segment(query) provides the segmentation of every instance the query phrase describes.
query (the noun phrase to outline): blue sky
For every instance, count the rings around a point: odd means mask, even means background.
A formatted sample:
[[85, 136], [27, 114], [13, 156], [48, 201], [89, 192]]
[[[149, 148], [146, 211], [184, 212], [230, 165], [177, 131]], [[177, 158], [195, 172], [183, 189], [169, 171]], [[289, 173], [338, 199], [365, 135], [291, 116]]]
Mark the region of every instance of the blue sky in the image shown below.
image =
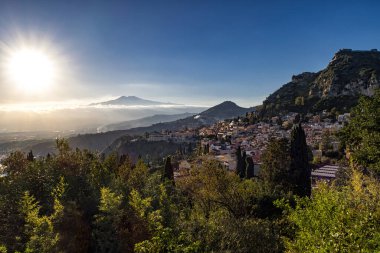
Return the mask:
[[[307, 71], [318, 71], [326, 66], [336, 51], [342, 48], [365, 49], [379, 48], [380, 34], [380, 1], [318, 1], [304, 0], [274, 1], [211, 1], [203, 0], [143, 1], [42, 1], [0, 0], [0, 41], [9, 45], [21, 37], [33, 44], [45, 40], [65, 58], [66, 83], [47, 97], [41, 96], [37, 98], [25, 96], [25, 100], [36, 99], [62, 100], [73, 99], [94, 99], [123, 95], [136, 95], [144, 98], [181, 103], [211, 105], [228, 99], [245, 106], [257, 105], [268, 95], [290, 80], [292, 75]], [[12, 100], [14, 94], [1, 97], [2, 101]], [[2, 82], [0, 88], [5, 91], [8, 87]]]

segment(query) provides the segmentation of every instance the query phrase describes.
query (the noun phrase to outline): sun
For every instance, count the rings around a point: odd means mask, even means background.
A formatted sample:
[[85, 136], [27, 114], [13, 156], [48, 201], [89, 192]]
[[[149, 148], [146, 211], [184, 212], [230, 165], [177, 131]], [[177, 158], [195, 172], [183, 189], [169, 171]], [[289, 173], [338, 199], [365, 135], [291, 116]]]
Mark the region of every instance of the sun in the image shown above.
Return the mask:
[[46, 52], [37, 49], [29, 48], [25, 48], [14, 51], [10, 54], [8, 61], [6, 65], [9, 79], [19, 90], [30, 93], [39, 93], [45, 91], [53, 83], [55, 76], [55, 69], [53, 60], [49, 56]]

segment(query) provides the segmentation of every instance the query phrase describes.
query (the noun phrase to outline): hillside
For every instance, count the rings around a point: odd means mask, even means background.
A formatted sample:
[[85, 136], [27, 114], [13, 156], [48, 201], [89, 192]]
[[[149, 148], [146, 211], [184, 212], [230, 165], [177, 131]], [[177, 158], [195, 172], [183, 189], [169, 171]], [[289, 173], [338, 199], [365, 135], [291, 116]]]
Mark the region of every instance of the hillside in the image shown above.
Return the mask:
[[[86, 149], [99, 152], [101, 151], [113, 143], [114, 140], [118, 138], [127, 134], [127, 130], [122, 131], [112, 131], [104, 133], [86, 134], [81, 134], [67, 139], [70, 145], [70, 147], [75, 148]], [[44, 156], [48, 153], [55, 153], [56, 151], [55, 144], [55, 140], [48, 140], [42, 141], [42, 140], [32, 145], [26, 145], [18, 144], [18, 148], [25, 152], [32, 150], [34, 154], [38, 156], [40, 155]], [[13, 146], [17, 145], [14, 142]], [[7, 148], [6, 146], [2, 148]]]
[[163, 141], [158, 141], [150, 142], [141, 138], [137, 140], [133, 139], [128, 136], [124, 136], [117, 139], [108, 147], [103, 151], [106, 155], [111, 153], [115, 151], [121, 154], [127, 154], [134, 162], [139, 158], [137, 157], [141, 157], [145, 160], [149, 160], [152, 161], [156, 160], [160, 160], [164, 157], [175, 154], [179, 149], [182, 149], [185, 144]]
[[199, 114], [200, 118], [217, 121], [229, 118], [237, 117], [238, 116], [243, 115], [248, 112], [252, 111], [252, 108], [244, 108], [239, 106], [233, 102], [231, 101], [226, 101], [222, 103], [210, 108], [207, 110]]
[[134, 134], [139, 134], [142, 130], [145, 132], [149, 132], [165, 130], [174, 130], [188, 128], [194, 128], [199, 127], [205, 125], [210, 125], [220, 120], [223, 120], [228, 118], [232, 118], [243, 115], [253, 110], [252, 108], [246, 108], [240, 107], [234, 103], [230, 101], [226, 101], [222, 103], [208, 109], [196, 115], [170, 122], [155, 124], [149, 127], [143, 128], [130, 129], [130, 132]]
[[155, 115], [134, 120], [120, 122], [118, 123], [106, 125], [98, 128], [98, 131], [101, 132], [111, 131], [118, 130], [125, 130], [133, 128], [150, 126], [157, 123], [173, 121], [191, 116], [195, 114], [196, 113], [184, 113], [180, 114], [172, 114], [174, 115], [161, 114]]
[[261, 114], [264, 118], [291, 111], [304, 113], [313, 112], [313, 113], [334, 108], [340, 112], [346, 112], [355, 105], [361, 95], [372, 95], [375, 89], [379, 87], [380, 73], [380, 54], [377, 50], [365, 51], [358, 51], [347, 49], [343, 49], [336, 53], [326, 68], [316, 73], [306, 72], [293, 76], [291, 81], [283, 86], [268, 97], [263, 103]]

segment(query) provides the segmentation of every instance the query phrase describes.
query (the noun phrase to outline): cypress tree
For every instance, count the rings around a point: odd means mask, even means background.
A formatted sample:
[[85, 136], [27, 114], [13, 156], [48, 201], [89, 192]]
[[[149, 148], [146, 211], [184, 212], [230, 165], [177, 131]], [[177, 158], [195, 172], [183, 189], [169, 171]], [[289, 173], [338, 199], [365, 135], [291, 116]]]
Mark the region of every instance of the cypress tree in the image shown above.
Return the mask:
[[174, 173], [173, 168], [171, 163], [171, 159], [169, 155], [166, 159], [164, 170], [164, 179], [173, 180], [174, 183]]
[[251, 157], [247, 157], [246, 160], [246, 178], [249, 179], [254, 177], [254, 163], [252, 158]]
[[308, 158], [308, 148], [306, 142], [306, 138], [304, 130], [302, 128], [300, 123], [293, 127], [291, 134], [290, 152], [291, 162], [290, 168], [293, 180], [294, 189], [294, 193], [300, 196], [310, 196], [311, 192], [311, 169]]
[[34, 162], [34, 155], [31, 149], [30, 151], [27, 155], [27, 160], [32, 162], [33, 160]]
[[241, 151], [241, 147], [239, 145], [236, 150], [236, 163], [237, 161], [236, 170], [236, 174], [240, 176], [242, 175], [243, 166], [244, 166], [243, 164]]
[[192, 153], [193, 149], [192, 143], [190, 142], [189, 142], [187, 151], [190, 155]]
[[243, 151], [243, 154], [241, 158], [242, 162], [240, 163], [242, 163], [242, 167], [240, 171], [240, 178], [245, 178], [246, 176], [247, 160], [246, 162], [247, 156], [245, 151]]
[[209, 149], [209, 144], [207, 144], [203, 146], [203, 155], [207, 155], [209, 152], [208, 153]]
[[[119, 166], [123, 165], [124, 164], [128, 164], [130, 167], [132, 164], [131, 160], [128, 154], [122, 154], [119, 159]], [[141, 159], [141, 156], [139, 155], [138, 159]]]

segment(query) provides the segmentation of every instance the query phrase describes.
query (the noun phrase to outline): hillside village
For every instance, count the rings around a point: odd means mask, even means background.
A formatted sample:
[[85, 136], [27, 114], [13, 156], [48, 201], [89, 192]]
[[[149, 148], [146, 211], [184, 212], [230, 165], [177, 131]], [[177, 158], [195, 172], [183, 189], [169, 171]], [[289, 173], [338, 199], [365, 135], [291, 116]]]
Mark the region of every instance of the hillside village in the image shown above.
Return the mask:
[[[316, 73], [306, 72], [292, 77], [291, 82], [285, 84], [266, 99], [261, 107], [249, 112], [244, 116], [226, 120], [222, 120], [208, 126], [198, 127], [189, 126], [180, 130], [166, 129], [152, 133], [147, 136], [147, 141], [198, 142], [197, 154], [213, 157], [230, 170], [236, 170], [236, 150], [239, 146], [247, 156], [252, 158], [256, 168], [255, 173], [260, 169], [261, 157], [265, 150], [270, 138], [289, 138], [292, 126], [298, 122], [302, 122], [302, 127], [306, 134], [306, 142], [310, 149], [310, 158], [315, 166], [332, 165], [338, 161], [343, 154], [338, 139], [335, 135], [350, 119], [350, 109], [357, 104], [360, 96], [373, 95], [374, 90], [379, 87], [379, 70], [380, 54], [376, 49], [366, 51], [360, 50], [342, 49], [336, 53], [326, 68]], [[187, 162], [181, 161], [178, 169], [189, 167]]]
[[[269, 121], [249, 122], [248, 117], [239, 117], [232, 119], [220, 121], [212, 125], [193, 129], [184, 129], [177, 131], [166, 131], [151, 133], [146, 135], [147, 141], [189, 142], [199, 142], [196, 151], [198, 155], [209, 157], [218, 161], [230, 171], [236, 170], [236, 151], [238, 147], [249, 157], [253, 159], [255, 166], [255, 176], [260, 169], [261, 160], [261, 156], [264, 152], [271, 138], [290, 138], [291, 126], [301, 119], [298, 113], [289, 113], [283, 116], [272, 117]], [[313, 162], [318, 165], [334, 162], [334, 159], [328, 160], [323, 154], [331, 154], [336, 155], [340, 149], [340, 144], [334, 134], [342, 128], [349, 120], [350, 114], [348, 113], [337, 115], [325, 111], [320, 114], [307, 114], [301, 124], [306, 134], [306, 140], [312, 154]], [[181, 172], [188, 170], [191, 165], [187, 159], [178, 161], [176, 176], [184, 175]], [[335, 173], [338, 167], [335, 167]]]

